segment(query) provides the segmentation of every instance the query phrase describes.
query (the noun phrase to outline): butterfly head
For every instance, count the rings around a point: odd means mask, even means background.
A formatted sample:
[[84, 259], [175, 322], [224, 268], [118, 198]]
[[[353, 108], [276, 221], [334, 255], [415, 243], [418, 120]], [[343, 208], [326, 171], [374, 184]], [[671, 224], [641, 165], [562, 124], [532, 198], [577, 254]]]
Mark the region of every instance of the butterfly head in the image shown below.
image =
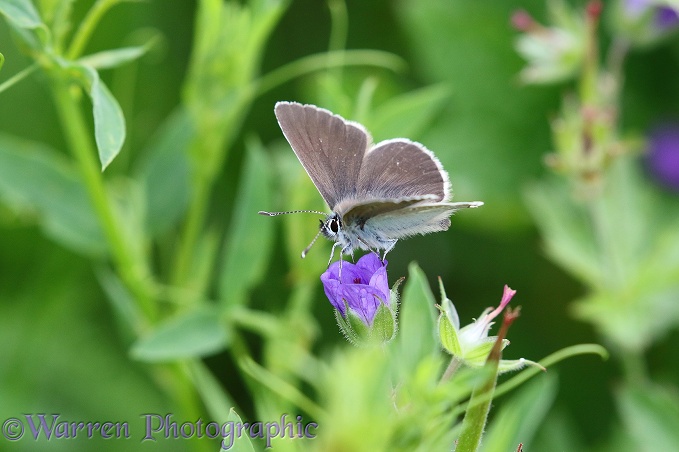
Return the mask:
[[342, 230], [342, 223], [341, 219], [337, 213], [333, 213], [328, 215], [325, 220], [320, 220], [320, 230], [323, 235], [330, 240], [337, 241], [338, 237]]

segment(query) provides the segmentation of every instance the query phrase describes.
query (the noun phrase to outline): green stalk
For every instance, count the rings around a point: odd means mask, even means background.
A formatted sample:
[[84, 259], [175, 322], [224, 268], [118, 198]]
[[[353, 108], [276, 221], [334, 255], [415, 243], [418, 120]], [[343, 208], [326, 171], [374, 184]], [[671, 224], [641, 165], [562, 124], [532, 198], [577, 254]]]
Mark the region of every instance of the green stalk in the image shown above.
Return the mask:
[[349, 66], [365, 66], [380, 67], [397, 72], [402, 71], [406, 63], [399, 57], [387, 52], [372, 50], [339, 50], [306, 56], [271, 71], [254, 82], [256, 95], [260, 95], [280, 85], [303, 75], [322, 70], [326, 70], [332, 67]]
[[[38, 64], [35, 63], [25, 68], [8, 79], [0, 85], [0, 93], [1, 93], [20, 81], [22, 80], [33, 72], [38, 68]], [[0, 57], [0, 63], [3, 61]]]
[[463, 422], [463, 430], [458, 440], [457, 447], [454, 449], [458, 452], [473, 452], [478, 450], [486, 423], [492, 400], [492, 396], [495, 389], [497, 378], [497, 372], [499, 361], [489, 361], [485, 364], [489, 374], [485, 383], [481, 387], [476, 387], [472, 393]]
[[98, 0], [88, 12], [75, 33], [70, 46], [66, 54], [66, 58], [70, 60], [75, 60], [81, 55], [91, 35], [105, 13], [120, 0]]
[[582, 72], [580, 82], [580, 98], [583, 105], [589, 105], [596, 104], [598, 97], [599, 67], [598, 35], [599, 17], [599, 13], [588, 10], [586, 18], [587, 25], [587, 33], [585, 46], [585, 54]]
[[192, 200], [188, 208], [186, 220], [176, 256], [171, 280], [173, 284], [180, 286], [185, 285], [188, 279], [188, 272], [191, 265], [198, 237], [203, 228], [204, 221], [209, 199], [210, 189], [213, 181], [208, 181], [201, 177], [194, 177]]
[[90, 133], [78, 104], [71, 92], [72, 84], [61, 74], [56, 74], [53, 78], [52, 89], [59, 118], [66, 136], [66, 140], [78, 164], [80, 171], [91, 201], [101, 225], [117, 269], [123, 280], [138, 301], [148, 320], [155, 318], [155, 310], [148, 286], [143, 282], [143, 266], [135, 260], [133, 255], [127, 245], [123, 234], [112, 209], [112, 202], [108, 197], [99, 164], [96, 158], [97, 153]]
[[463, 420], [462, 430], [455, 450], [459, 452], [476, 452], [481, 444], [481, 439], [485, 428], [497, 381], [498, 369], [502, 353], [502, 343], [507, 334], [509, 327], [518, 316], [519, 308], [513, 310], [509, 309], [505, 312], [502, 325], [497, 338], [484, 366], [483, 370], [487, 372], [487, 379], [482, 385], [475, 388], [468, 403], [468, 407]]
[[456, 356], [452, 356], [451, 360], [440, 380], [440, 384], [441, 383], [448, 381], [455, 373], [458, 369], [462, 363]]

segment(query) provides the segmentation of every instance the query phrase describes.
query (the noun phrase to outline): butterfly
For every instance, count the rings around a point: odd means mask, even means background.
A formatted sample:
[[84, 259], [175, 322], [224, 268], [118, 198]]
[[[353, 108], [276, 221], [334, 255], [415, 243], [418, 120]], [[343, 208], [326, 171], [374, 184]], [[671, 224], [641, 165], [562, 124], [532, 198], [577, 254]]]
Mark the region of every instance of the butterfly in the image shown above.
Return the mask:
[[374, 145], [370, 134], [361, 124], [347, 120], [323, 108], [292, 102], [278, 102], [275, 106], [275, 114], [284, 135], [304, 168], [330, 209], [330, 214], [314, 211], [258, 212], [270, 216], [300, 212], [315, 212], [326, 216], [320, 223], [319, 233], [302, 253], [303, 258], [320, 234], [335, 242], [332, 248], [330, 262], [338, 246], [342, 255], [351, 254], [357, 249], [384, 251], [382, 260], [399, 240], [412, 236], [447, 230], [450, 225], [450, 216], [459, 209], [480, 207], [484, 202], [450, 202], [451, 196], [448, 174], [433, 153], [421, 144], [402, 138], [390, 139]]

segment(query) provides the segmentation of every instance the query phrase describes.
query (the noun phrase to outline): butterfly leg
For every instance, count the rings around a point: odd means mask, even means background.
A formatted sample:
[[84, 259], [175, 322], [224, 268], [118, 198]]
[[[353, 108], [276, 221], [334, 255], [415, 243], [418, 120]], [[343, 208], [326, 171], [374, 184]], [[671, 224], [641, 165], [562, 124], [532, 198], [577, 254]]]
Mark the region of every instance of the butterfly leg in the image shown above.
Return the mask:
[[[328, 263], [328, 268], [332, 262], [334, 255], [335, 248], [340, 244], [337, 242], [335, 242], [332, 247], [330, 257]], [[340, 262], [341, 260], [341, 255], [340, 257]]]

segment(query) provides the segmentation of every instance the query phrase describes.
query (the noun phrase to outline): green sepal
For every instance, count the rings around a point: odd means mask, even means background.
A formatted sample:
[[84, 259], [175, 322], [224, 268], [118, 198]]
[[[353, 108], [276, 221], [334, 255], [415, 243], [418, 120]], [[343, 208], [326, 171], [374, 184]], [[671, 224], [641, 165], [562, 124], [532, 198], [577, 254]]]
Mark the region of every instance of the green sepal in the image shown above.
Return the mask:
[[349, 327], [357, 338], [357, 345], [364, 345], [370, 338], [370, 327], [365, 324], [362, 318], [347, 308], [347, 314], [346, 319], [349, 325]]
[[443, 348], [450, 354], [461, 358], [462, 351], [457, 332], [447, 315], [442, 311], [439, 316], [438, 321], [438, 325], [439, 339]]
[[397, 322], [396, 313], [389, 308], [384, 303], [380, 303], [374, 318], [372, 326], [369, 329], [369, 339], [374, 342], [379, 343], [388, 343], [395, 337], [397, 329]]
[[[442, 306], [438, 306], [440, 313], [438, 320], [438, 325], [439, 339], [444, 349], [452, 355], [462, 358], [462, 347], [459, 340], [458, 332], [459, 322], [457, 314], [453, 304], [445, 295], [442, 284], [441, 283]], [[457, 322], [458, 327], [455, 326]]]
[[[355, 345], [358, 345], [359, 339], [356, 334], [351, 327], [350, 323], [348, 321], [341, 313], [338, 309], [335, 309], [334, 312], [337, 323], [340, 330], [349, 342]], [[348, 306], [345, 300], [345, 312], [348, 312]]]

